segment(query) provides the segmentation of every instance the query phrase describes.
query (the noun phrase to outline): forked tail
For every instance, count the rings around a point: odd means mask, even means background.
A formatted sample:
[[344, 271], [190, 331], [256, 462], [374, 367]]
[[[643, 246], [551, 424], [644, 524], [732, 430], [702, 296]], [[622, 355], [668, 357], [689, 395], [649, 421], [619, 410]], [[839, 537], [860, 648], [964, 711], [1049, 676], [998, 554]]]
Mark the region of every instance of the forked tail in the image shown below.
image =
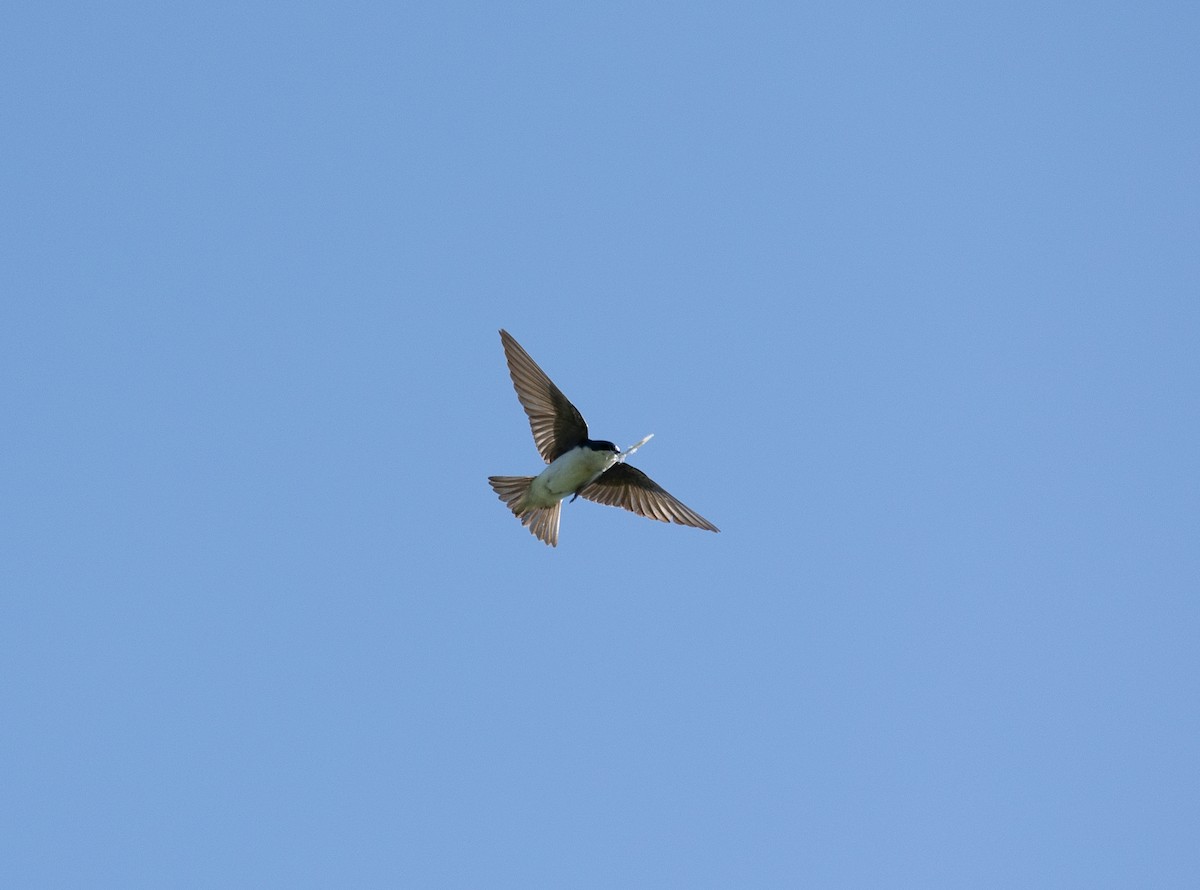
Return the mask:
[[534, 476], [494, 476], [487, 479], [499, 497], [520, 520], [536, 537], [552, 547], [557, 545], [561, 505], [561, 500], [550, 506], [525, 509], [523, 502]]

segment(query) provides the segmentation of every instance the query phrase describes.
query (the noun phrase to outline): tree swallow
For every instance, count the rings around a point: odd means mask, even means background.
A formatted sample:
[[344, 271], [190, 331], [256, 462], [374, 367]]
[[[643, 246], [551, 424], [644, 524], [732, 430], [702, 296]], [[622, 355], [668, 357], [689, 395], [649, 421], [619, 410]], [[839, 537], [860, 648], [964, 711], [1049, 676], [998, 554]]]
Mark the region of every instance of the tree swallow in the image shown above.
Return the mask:
[[649, 518], [719, 532], [714, 525], [680, 502], [640, 471], [624, 462], [649, 436], [622, 452], [610, 441], [589, 439], [587, 425], [579, 412], [509, 333], [499, 331], [516, 393], [529, 418], [535, 444], [548, 466], [537, 476], [492, 476], [488, 480], [499, 497], [535, 536], [550, 546], [557, 546], [561, 501], [569, 495], [580, 496], [597, 503], [619, 507]]

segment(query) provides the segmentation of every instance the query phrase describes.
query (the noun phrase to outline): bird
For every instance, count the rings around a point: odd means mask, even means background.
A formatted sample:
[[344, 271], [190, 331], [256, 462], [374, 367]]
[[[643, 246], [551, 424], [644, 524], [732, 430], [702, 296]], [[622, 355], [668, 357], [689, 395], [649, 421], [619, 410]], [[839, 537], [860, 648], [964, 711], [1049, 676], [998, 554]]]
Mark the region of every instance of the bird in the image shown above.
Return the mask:
[[492, 476], [487, 479], [497, 495], [535, 537], [552, 547], [557, 547], [562, 501], [569, 495], [572, 502], [579, 496], [596, 503], [623, 508], [644, 517], [719, 533], [718, 528], [667, 492], [644, 473], [624, 461], [652, 436], [648, 436], [623, 452], [611, 441], [589, 439], [587, 425], [580, 413], [522, 347], [505, 329], [499, 331], [513, 386], [528, 417], [536, 447], [548, 465], [538, 476]]

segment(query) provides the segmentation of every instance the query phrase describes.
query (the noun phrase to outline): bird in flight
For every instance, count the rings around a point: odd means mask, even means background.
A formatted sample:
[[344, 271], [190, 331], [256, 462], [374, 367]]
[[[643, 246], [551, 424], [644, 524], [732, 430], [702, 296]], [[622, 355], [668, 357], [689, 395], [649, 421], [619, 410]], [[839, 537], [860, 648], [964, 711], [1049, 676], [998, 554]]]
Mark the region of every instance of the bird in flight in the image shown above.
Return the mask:
[[642, 472], [624, 461], [652, 436], [648, 436], [623, 452], [610, 441], [589, 439], [585, 419], [512, 336], [502, 328], [500, 334], [514, 388], [528, 416], [536, 446], [548, 466], [537, 476], [491, 476], [488, 481], [499, 497], [539, 540], [556, 547], [562, 502], [568, 495], [622, 508], [649, 518], [717, 532], [718, 528], [676, 499]]

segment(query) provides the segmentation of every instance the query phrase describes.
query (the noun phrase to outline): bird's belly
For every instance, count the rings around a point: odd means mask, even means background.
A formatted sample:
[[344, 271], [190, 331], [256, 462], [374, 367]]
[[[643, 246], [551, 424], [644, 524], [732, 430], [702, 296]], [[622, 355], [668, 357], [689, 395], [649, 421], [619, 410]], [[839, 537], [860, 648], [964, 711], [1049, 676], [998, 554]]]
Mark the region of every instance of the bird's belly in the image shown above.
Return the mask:
[[547, 506], [561, 500], [600, 475], [615, 462], [617, 455], [611, 452], [595, 451], [589, 448], [577, 447], [557, 458], [534, 480], [530, 487], [529, 498], [532, 506]]

